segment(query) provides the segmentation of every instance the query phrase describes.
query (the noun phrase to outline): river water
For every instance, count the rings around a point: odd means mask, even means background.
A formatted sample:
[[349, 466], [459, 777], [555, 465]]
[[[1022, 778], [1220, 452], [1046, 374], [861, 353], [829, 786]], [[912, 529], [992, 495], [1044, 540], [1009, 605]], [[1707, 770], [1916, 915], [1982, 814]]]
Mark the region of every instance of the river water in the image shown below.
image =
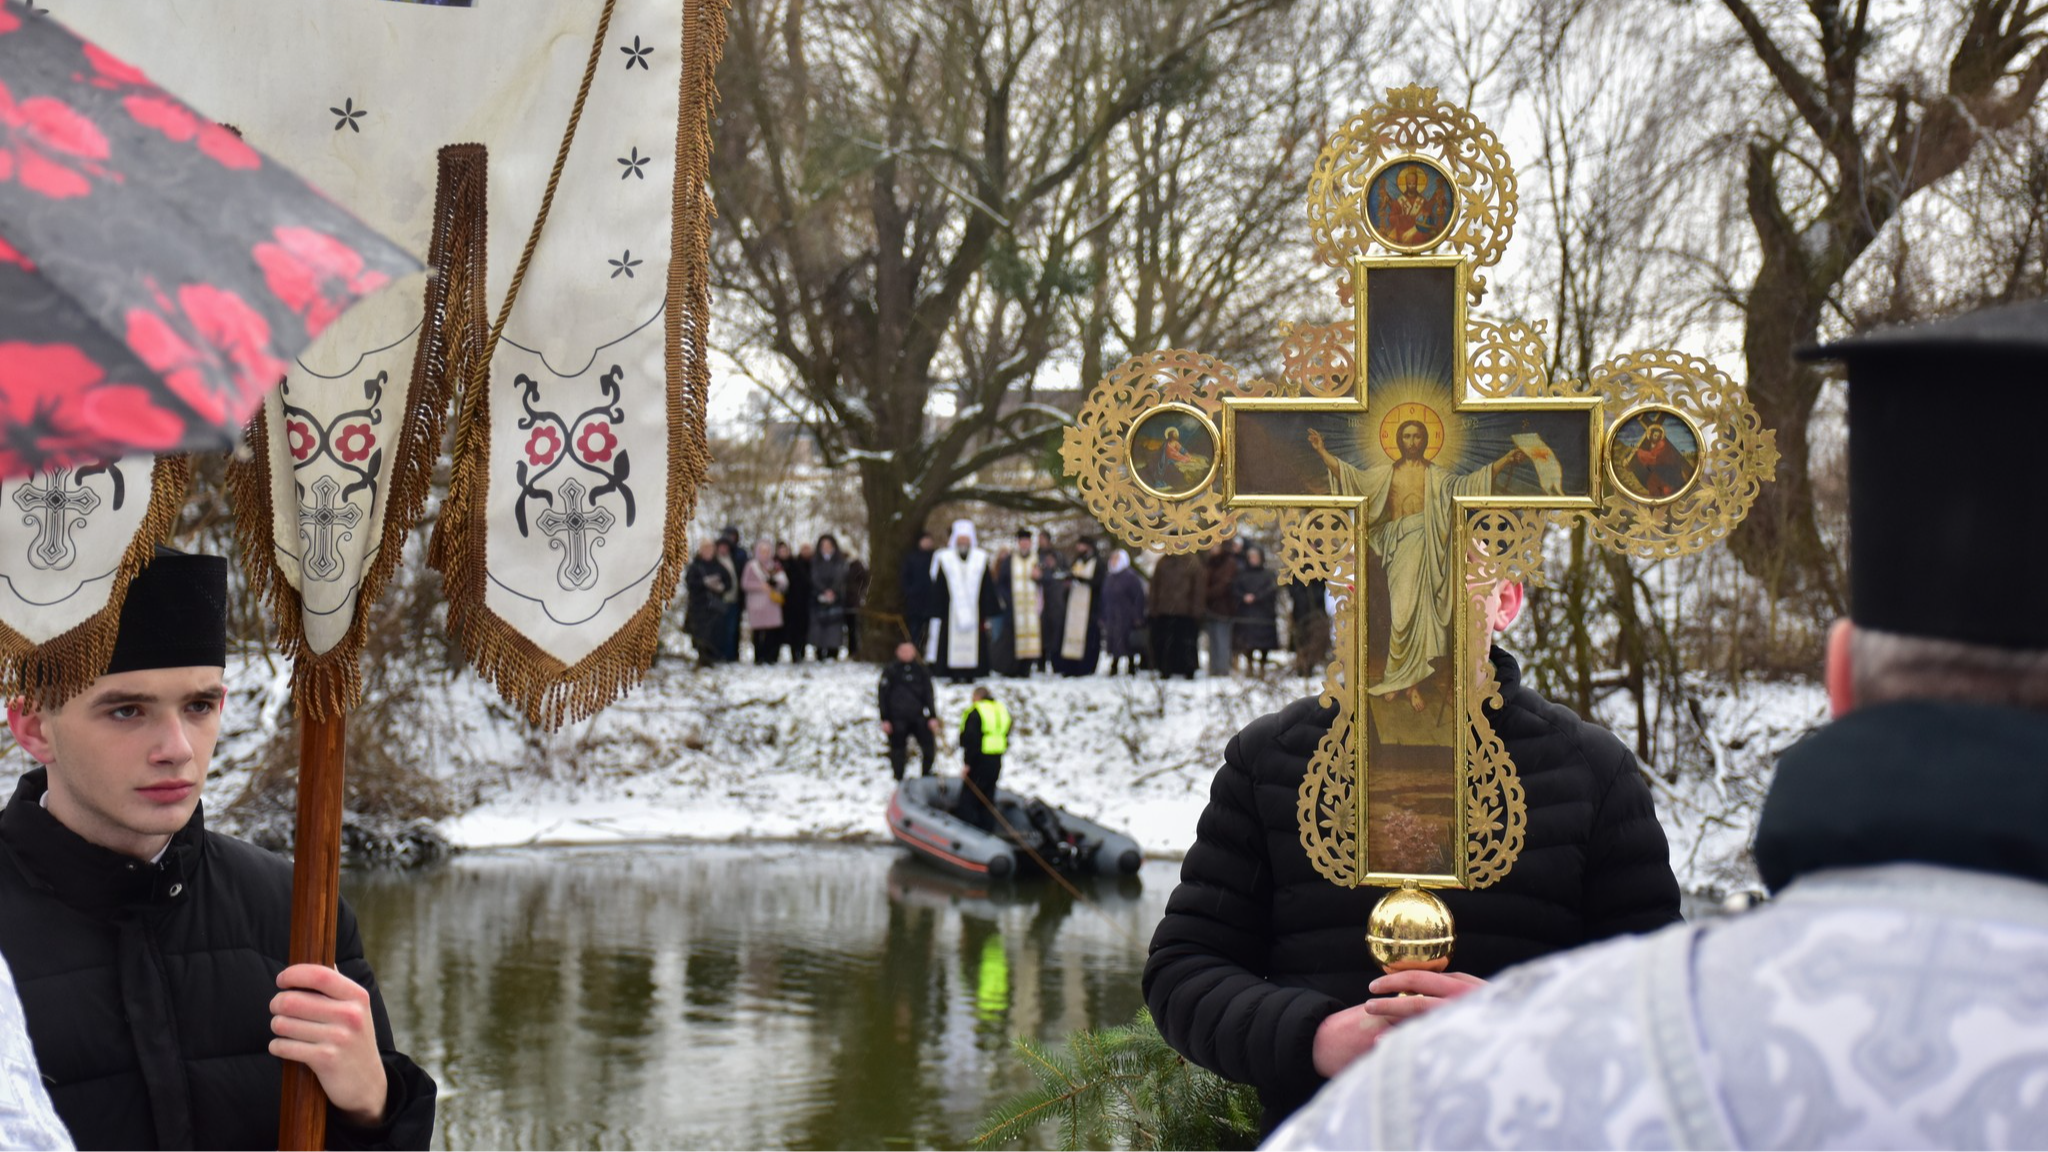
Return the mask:
[[994, 1102], [1033, 1084], [1009, 1043], [1014, 1034], [1055, 1042], [1073, 1029], [1129, 1022], [1142, 1005], [1139, 981], [1146, 944], [1177, 876], [1177, 864], [1149, 862], [1138, 877], [1086, 886], [1079, 901], [1049, 882], [990, 888], [951, 879], [888, 847], [793, 845], [656, 845], [471, 854], [429, 872], [348, 874], [343, 890], [357, 911], [400, 1043], [442, 1086], [436, 1148], [868, 1148], [965, 1146]]

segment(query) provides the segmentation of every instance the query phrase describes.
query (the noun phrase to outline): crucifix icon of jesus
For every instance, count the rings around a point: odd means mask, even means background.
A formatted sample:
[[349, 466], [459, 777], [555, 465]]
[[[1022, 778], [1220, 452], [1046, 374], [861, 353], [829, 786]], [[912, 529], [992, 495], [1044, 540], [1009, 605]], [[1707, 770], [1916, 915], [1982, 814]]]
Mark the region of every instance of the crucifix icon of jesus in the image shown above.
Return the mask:
[[1365, 366], [1363, 387], [1330, 399], [1224, 399], [1222, 484], [1226, 503], [1239, 508], [1341, 509], [1349, 515], [1352, 560], [1347, 609], [1365, 626], [1347, 629], [1351, 649], [1338, 655], [1364, 724], [1352, 752], [1366, 797], [1355, 813], [1369, 878], [1460, 885], [1467, 881], [1463, 768], [1472, 731], [1468, 719], [1479, 654], [1465, 651], [1476, 601], [1467, 586], [1468, 516], [1482, 509], [1595, 509], [1595, 454], [1605, 407], [1599, 396], [1477, 399], [1466, 396], [1466, 312], [1470, 259], [1461, 256], [1358, 258], [1350, 264], [1356, 342], [1353, 363]]
[[[1702, 359], [1660, 350], [1614, 357], [1581, 381], [1549, 381], [1537, 330], [1467, 316], [1513, 227], [1514, 175], [1496, 139], [1467, 111], [1439, 100], [1434, 89], [1402, 88], [1350, 122], [1326, 145], [1311, 184], [1308, 210], [1320, 260], [1341, 270], [1351, 317], [1337, 324], [1294, 330], [1284, 380], [1246, 379], [1213, 356], [1177, 350], [1136, 355], [1098, 384], [1063, 442], [1063, 459], [1094, 515], [1127, 543], [1180, 553], [1211, 547], [1255, 517], [1278, 522], [1282, 579], [1327, 579], [1337, 600], [1336, 643], [1322, 693], [1336, 715], [1312, 762], [1297, 805], [1304, 849], [1319, 872], [1334, 883], [1399, 888], [1485, 887], [1506, 876], [1520, 850], [1526, 812], [1516, 769], [1485, 715], [1497, 688], [1489, 660], [1488, 600], [1502, 582], [1540, 578], [1544, 527], [1578, 517], [1596, 542], [1647, 560], [1701, 549], [1733, 529], [1776, 461], [1775, 447], [1736, 385]], [[1408, 892], [1403, 907], [1427, 904], [1426, 893]]]

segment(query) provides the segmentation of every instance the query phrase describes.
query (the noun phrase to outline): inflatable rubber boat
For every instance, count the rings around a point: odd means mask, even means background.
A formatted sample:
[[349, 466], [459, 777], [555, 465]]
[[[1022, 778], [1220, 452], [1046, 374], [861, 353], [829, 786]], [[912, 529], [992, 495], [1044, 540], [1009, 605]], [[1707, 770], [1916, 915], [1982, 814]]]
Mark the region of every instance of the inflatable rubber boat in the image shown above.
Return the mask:
[[[887, 819], [893, 836], [927, 861], [961, 876], [993, 879], [1035, 874], [1049, 867], [1066, 874], [1118, 876], [1137, 873], [1143, 856], [1133, 838], [1039, 801], [998, 788], [995, 797], [1003, 820], [994, 832], [986, 832], [952, 814], [964, 783], [953, 776], [911, 777], [903, 780], [890, 800]], [[1004, 822], [1028, 841], [1022, 845], [1003, 828]]]

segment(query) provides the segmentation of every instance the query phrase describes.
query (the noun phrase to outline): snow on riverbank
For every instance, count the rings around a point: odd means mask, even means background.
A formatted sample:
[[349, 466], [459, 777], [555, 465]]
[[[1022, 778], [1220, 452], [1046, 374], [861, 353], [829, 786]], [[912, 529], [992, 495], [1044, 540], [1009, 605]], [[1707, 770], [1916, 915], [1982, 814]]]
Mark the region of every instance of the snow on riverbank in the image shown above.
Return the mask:
[[[893, 787], [875, 714], [876, 669], [863, 665], [807, 665], [725, 666], [704, 674], [683, 666], [664, 666], [632, 696], [598, 716], [544, 739], [527, 753], [557, 765], [551, 780], [513, 785], [443, 826], [454, 843], [467, 848], [688, 838], [887, 838], [884, 809]], [[1153, 855], [1179, 855], [1189, 844], [1222, 748], [1239, 726], [1311, 689], [1305, 679], [1158, 682], [1150, 677], [1100, 677], [1077, 679], [989, 680], [1015, 718], [1002, 784], [1131, 832]], [[952, 742], [970, 690], [941, 683], [938, 688], [941, 746], [935, 770], [958, 772], [959, 754]]]
[[[457, 847], [470, 849], [666, 840], [827, 839], [886, 841], [884, 810], [893, 785], [875, 715], [875, 667], [860, 664], [732, 665], [705, 672], [672, 660], [657, 667], [642, 686], [602, 714], [552, 734], [535, 732], [510, 715], [489, 689], [464, 673], [426, 696], [427, 723], [408, 739], [419, 761], [444, 782], [462, 813], [439, 826]], [[1246, 722], [1315, 690], [1315, 682], [1298, 677], [1160, 682], [1151, 676], [989, 681], [1016, 716], [1003, 786], [1036, 795], [1134, 835], [1152, 857], [1177, 857], [1187, 849], [1225, 743]], [[1723, 893], [1757, 886], [1747, 847], [1776, 754], [1824, 719], [1824, 695], [1818, 684], [1757, 682], [1737, 693], [1701, 686], [1703, 734], [1718, 771], [1667, 783], [1653, 770], [1653, 787], [1681, 884], [1698, 893]], [[212, 795], [218, 805], [237, 793], [243, 762], [281, 720], [285, 680], [259, 661], [231, 670], [234, 693], [256, 707], [230, 708]], [[937, 770], [958, 772], [958, 749], [949, 745], [970, 690], [941, 683], [942, 736]]]

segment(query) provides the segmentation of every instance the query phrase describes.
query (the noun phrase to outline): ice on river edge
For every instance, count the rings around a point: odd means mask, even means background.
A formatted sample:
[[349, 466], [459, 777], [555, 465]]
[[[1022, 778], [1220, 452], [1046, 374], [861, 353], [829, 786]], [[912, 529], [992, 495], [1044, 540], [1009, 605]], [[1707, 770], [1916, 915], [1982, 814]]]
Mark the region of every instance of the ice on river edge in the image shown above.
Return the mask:
[[[639, 688], [600, 715], [552, 734], [535, 732], [513, 717], [487, 686], [464, 674], [429, 694], [427, 722], [408, 738], [410, 754], [443, 780], [462, 811], [439, 827], [458, 848], [472, 849], [666, 840], [819, 839], [887, 841], [884, 809], [893, 786], [874, 714], [875, 667], [860, 664], [728, 665], [706, 672], [672, 659], [659, 665]], [[1003, 786], [1036, 795], [1130, 833], [1155, 857], [1178, 857], [1188, 848], [1222, 750], [1232, 734], [1252, 719], [1316, 690], [1315, 682], [1295, 677], [1160, 682], [1150, 676], [988, 681], [1016, 716]], [[1825, 718], [1825, 694], [1816, 683], [1757, 682], [1705, 696], [1703, 734], [1719, 765], [1716, 774], [1652, 783], [1680, 881], [1691, 891], [1719, 894], [1757, 886], [1747, 847], [1775, 755]], [[260, 657], [230, 669], [235, 692], [209, 792], [217, 807], [240, 791], [252, 754], [285, 711], [269, 706], [289, 685]], [[937, 770], [958, 772], [958, 749], [950, 745], [970, 689], [939, 685], [942, 732]]]

